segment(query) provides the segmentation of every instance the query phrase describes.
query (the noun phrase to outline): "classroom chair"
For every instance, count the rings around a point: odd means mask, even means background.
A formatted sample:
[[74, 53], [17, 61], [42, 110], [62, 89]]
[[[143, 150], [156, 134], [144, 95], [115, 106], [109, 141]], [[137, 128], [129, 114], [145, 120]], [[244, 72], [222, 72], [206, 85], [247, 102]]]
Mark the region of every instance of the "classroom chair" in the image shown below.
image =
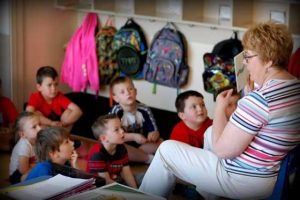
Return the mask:
[[[295, 196], [295, 194], [291, 194], [296, 192], [299, 194], [300, 192], [296, 188], [300, 189], [299, 185], [300, 173], [300, 145], [298, 145], [298, 146], [288, 153], [282, 162], [278, 176], [272, 195], [268, 198], [265, 200], [282, 200], [291, 199], [292, 195]], [[293, 176], [292, 180], [289, 179]]]

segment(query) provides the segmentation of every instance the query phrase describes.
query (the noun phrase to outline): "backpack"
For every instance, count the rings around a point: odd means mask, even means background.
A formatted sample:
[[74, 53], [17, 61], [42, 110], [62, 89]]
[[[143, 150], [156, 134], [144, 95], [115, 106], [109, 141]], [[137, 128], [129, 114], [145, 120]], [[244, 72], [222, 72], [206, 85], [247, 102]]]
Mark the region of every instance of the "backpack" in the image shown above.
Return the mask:
[[147, 53], [147, 44], [142, 28], [131, 18], [129, 18], [123, 27], [122, 26], [116, 34], [114, 38], [114, 48], [117, 53], [116, 59], [117, 57], [117, 63], [120, 70], [121, 76], [128, 76], [134, 79], [139, 79], [143, 78], [142, 69], [146, 59]]
[[214, 47], [211, 53], [205, 53], [203, 56], [204, 65], [205, 69], [202, 75], [204, 84], [204, 89], [209, 93], [214, 94], [215, 99], [219, 91], [229, 87], [236, 88], [236, 79], [234, 65], [234, 57], [241, 52], [242, 52], [243, 48], [241, 41], [237, 38], [237, 32], [234, 32], [234, 37], [218, 42]]
[[187, 53], [185, 43], [185, 39], [182, 33], [178, 31], [174, 24], [169, 22], [166, 26], [161, 29], [158, 33], [156, 33], [149, 49], [143, 73], [144, 75], [144, 79], [150, 82], [171, 87], [178, 88], [186, 84], [188, 78], [189, 70], [188, 66], [186, 62], [186, 57]]
[[100, 84], [107, 85], [116, 77], [119, 76], [119, 69], [117, 64], [116, 53], [115, 49], [113, 47], [113, 43], [114, 37], [117, 31], [117, 29], [113, 26], [112, 19], [108, 18], [105, 24], [99, 31], [96, 36], [98, 45], [98, 64], [100, 76]]

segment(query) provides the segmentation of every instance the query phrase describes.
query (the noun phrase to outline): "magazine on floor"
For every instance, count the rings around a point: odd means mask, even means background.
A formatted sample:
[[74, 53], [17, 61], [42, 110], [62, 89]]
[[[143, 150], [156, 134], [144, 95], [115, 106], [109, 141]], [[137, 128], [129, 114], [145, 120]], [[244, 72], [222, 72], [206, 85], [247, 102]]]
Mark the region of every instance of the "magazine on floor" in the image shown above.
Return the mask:
[[40, 181], [26, 185], [14, 186], [9, 187], [4, 194], [14, 199], [23, 200], [27, 200], [32, 199], [30, 200], [51, 199], [60, 199], [88, 190], [96, 188], [94, 184], [95, 180], [93, 178], [87, 179], [73, 178], [65, 176], [59, 174], [55, 176], [42, 181]]
[[66, 198], [66, 200], [80, 200], [84, 199], [95, 200], [166, 200], [165, 198], [156, 196], [142, 192], [137, 189], [126, 186], [115, 182], [115, 183], [110, 184], [102, 187], [91, 190], [78, 194]]

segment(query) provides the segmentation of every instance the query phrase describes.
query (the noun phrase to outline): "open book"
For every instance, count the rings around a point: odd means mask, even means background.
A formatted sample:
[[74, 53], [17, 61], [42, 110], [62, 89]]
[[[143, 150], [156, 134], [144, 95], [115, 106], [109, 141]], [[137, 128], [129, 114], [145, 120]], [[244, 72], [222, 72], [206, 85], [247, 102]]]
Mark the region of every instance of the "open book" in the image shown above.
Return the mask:
[[10, 197], [14, 199], [26, 200], [31, 199], [31, 200], [48, 199], [61, 199], [81, 192], [95, 188], [94, 183], [94, 178], [89, 179], [85, 179], [73, 178], [65, 176], [59, 174], [55, 176], [43, 181], [38, 182], [28, 185], [10, 187], [5, 194]]
[[78, 194], [66, 198], [66, 200], [81, 200], [85, 199], [94, 200], [165, 200], [165, 198], [156, 196], [142, 192], [137, 189], [132, 188], [115, 182], [115, 183], [110, 184], [102, 187], [91, 190]]
[[235, 72], [236, 78], [237, 92], [240, 92], [246, 85], [249, 77], [249, 73], [246, 67], [243, 63], [243, 52], [240, 53], [234, 57], [234, 62]]

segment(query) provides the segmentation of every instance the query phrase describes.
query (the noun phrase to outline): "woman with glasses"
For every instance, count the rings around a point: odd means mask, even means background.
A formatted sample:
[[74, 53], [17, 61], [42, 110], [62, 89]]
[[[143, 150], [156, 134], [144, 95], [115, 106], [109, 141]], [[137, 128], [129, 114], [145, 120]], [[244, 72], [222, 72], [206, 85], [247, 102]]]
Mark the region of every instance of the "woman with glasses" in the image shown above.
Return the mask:
[[177, 178], [196, 186], [198, 192], [207, 199], [219, 196], [235, 199], [262, 199], [271, 195], [276, 181], [281, 162], [286, 154], [300, 143], [300, 81], [288, 73], [286, 68], [293, 49], [293, 43], [291, 35], [286, 26], [272, 22], [259, 23], [245, 32], [242, 42], [244, 49], [244, 63], [249, 71], [251, 79], [259, 86], [239, 100], [237, 108], [228, 121], [225, 115], [225, 110], [228, 105], [232, 90], [225, 91], [217, 96], [212, 132], [205, 135], [204, 149], [196, 148], [180, 142], [169, 140], [162, 143], [156, 153], [154, 158], [145, 175], [140, 190], [161, 196], [168, 196]]

